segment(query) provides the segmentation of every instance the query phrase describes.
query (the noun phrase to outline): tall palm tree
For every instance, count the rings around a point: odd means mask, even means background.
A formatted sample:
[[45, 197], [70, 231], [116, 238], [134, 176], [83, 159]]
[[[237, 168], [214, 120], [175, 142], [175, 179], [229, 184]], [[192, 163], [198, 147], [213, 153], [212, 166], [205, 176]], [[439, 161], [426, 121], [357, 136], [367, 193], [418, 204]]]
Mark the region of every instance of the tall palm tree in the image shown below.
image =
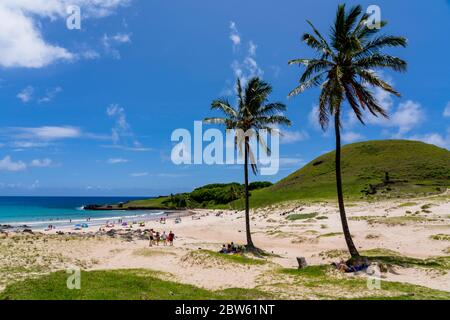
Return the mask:
[[384, 47], [406, 47], [407, 41], [402, 37], [386, 35], [376, 35], [387, 22], [381, 22], [379, 29], [367, 26], [368, 14], [362, 14], [361, 6], [352, 7], [347, 13], [344, 5], [339, 5], [334, 24], [331, 28], [330, 41], [326, 40], [310, 21], [306, 21], [312, 28], [313, 34], [305, 33], [302, 38], [306, 44], [317, 52], [317, 57], [310, 59], [295, 59], [288, 63], [303, 65], [305, 69], [296, 88], [288, 96], [295, 96], [312, 87], [320, 86], [321, 90], [318, 109], [319, 122], [323, 129], [327, 128], [330, 116], [334, 118], [336, 145], [335, 162], [337, 193], [341, 220], [347, 246], [353, 259], [360, 256], [353, 242], [349, 229], [346, 216], [343, 197], [341, 170], [341, 142], [340, 135], [342, 106], [346, 101], [359, 121], [364, 125], [363, 112], [367, 110], [374, 116], [388, 117], [386, 112], [374, 96], [371, 88], [376, 87], [400, 97], [398, 92], [378, 75], [374, 70], [387, 69], [401, 72], [406, 71], [407, 63], [401, 59], [381, 52]]
[[[271, 153], [259, 132], [264, 129], [271, 133], [275, 125], [289, 125], [292, 123], [281, 113], [287, 109], [283, 103], [268, 103], [268, 97], [272, 91], [272, 87], [267, 83], [261, 80], [257, 77], [251, 78], [243, 89], [239, 78], [237, 82], [236, 90], [237, 94], [237, 106], [233, 107], [227, 100], [223, 99], [214, 100], [211, 105], [211, 109], [221, 111], [225, 117], [207, 118], [203, 121], [207, 123], [226, 125], [226, 129], [233, 129], [238, 130], [235, 139], [235, 145], [240, 151], [244, 150], [245, 217], [246, 227], [247, 249], [251, 251], [256, 249], [253, 243], [250, 230], [249, 203], [249, 179], [248, 169], [250, 164], [254, 174], [257, 174], [257, 165], [250, 144], [251, 132], [261, 147], [268, 153]], [[244, 131], [244, 135], [238, 133]]]

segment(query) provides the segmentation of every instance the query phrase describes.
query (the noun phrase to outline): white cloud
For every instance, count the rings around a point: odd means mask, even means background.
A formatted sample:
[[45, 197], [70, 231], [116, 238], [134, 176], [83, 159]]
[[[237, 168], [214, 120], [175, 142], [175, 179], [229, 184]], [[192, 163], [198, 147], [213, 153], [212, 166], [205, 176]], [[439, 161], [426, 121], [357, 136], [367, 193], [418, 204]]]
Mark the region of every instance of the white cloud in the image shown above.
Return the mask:
[[431, 133], [419, 135], [413, 135], [407, 139], [421, 141], [426, 143], [433, 144], [440, 147], [450, 149], [450, 128], [449, 128], [446, 135], [445, 136], [438, 133]]
[[40, 26], [41, 19], [48, 19], [53, 20], [66, 18], [66, 8], [70, 5], [76, 5], [80, 6], [84, 18], [97, 18], [104, 17], [111, 14], [120, 6], [127, 5], [130, 0], [2, 0], [0, 3], [0, 41], [2, 48], [0, 51], [0, 66], [7, 67], [41, 68], [57, 61], [70, 61], [77, 58], [77, 54], [71, 52], [65, 48], [48, 42], [44, 38]]
[[52, 160], [48, 158], [44, 158], [46, 159], [35, 159], [31, 161], [30, 166], [30, 167], [45, 168], [54, 166], [54, 164]]
[[35, 180], [28, 188], [32, 190], [36, 189], [40, 187], [40, 182], [39, 180]]
[[25, 149], [32, 148], [41, 148], [49, 146], [50, 144], [46, 142], [41, 142], [23, 141], [15, 141], [14, 143], [13, 141], [13, 146], [17, 148]]
[[0, 171], [8, 171], [13, 172], [22, 171], [26, 169], [27, 167], [25, 163], [21, 161], [16, 161], [18, 162], [13, 161], [10, 156], [7, 156], [0, 160]]
[[249, 55], [251, 56], [255, 56], [256, 54], [257, 45], [252, 42], [254, 41], [250, 41], [249, 44]]
[[88, 49], [84, 51], [80, 53], [79, 52], [79, 56], [83, 58], [88, 60], [92, 60], [100, 58], [100, 54], [94, 50], [92, 49]]
[[449, 101], [444, 109], [443, 114], [444, 117], [450, 117], [450, 103]]
[[22, 127], [12, 128], [12, 130], [16, 132], [15, 137], [23, 139], [29, 139], [46, 140], [46, 141], [80, 137], [82, 134], [80, 129], [75, 127], [65, 126], [43, 126], [41, 127]]
[[105, 33], [102, 39], [102, 42], [106, 53], [111, 55], [114, 59], [120, 59], [121, 57], [120, 53], [115, 47], [122, 44], [131, 43], [131, 35], [129, 34], [125, 34], [120, 33], [110, 36], [106, 34]]
[[26, 103], [32, 100], [34, 89], [32, 86], [28, 86], [25, 88], [17, 94], [17, 98], [21, 100], [24, 103]]
[[282, 144], [283, 143], [288, 144], [306, 140], [309, 139], [309, 133], [303, 130], [301, 131], [295, 131], [281, 130], [281, 134], [280, 139]]
[[281, 157], [279, 160], [279, 162], [280, 166], [285, 167], [297, 167], [301, 166], [305, 164], [305, 162], [304, 160], [300, 158], [288, 157]]
[[320, 106], [317, 105], [313, 106], [308, 114], [308, 124], [316, 130], [321, 131], [322, 129], [322, 128], [319, 122], [319, 107]]
[[365, 138], [364, 136], [358, 133], [350, 131], [346, 132], [344, 132], [341, 136], [343, 141], [346, 143], [350, 143], [361, 140]]
[[111, 158], [110, 160], [109, 158], [107, 162], [110, 164], [118, 164], [125, 163], [129, 162], [129, 160], [121, 158]]
[[107, 108], [106, 112], [109, 117], [115, 119], [115, 124], [111, 131], [111, 137], [113, 144], [112, 146], [103, 146], [106, 147], [120, 148], [132, 151], [149, 151], [149, 149], [142, 146], [140, 142], [135, 138], [130, 126], [127, 120], [125, 110], [124, 108], [116, 104], [112, 104]]
[[230, 24], [230, 40], [232, 41], [233, 45], [233, 50], [236, 50], [240, 44], [241, 42], [241, 38], [237, 29], [236, 24], [235, 22], [231, 21]]
[[[390, 95], [380, 90], [376, 90], [379, 91], [376, 95], [382, 107], [387, 111], [389, 118], [385, 118], [381, 116], [377, 117], [373, 115], [369, 112], [365, 112], [363, 119], [366, 124], [368, 124], [388, 128], [392, 128], [397, 131], [390, 134], [395, 138], [400, 138], [422, 123], [425, 117], [425, 113], [420, 103], [410, 100], [401, 103], [395, 108], [393, 108], [393, 101]], [[354, 126], [358, 121], [353, 111], [349, 109], [347, 119], [344, 120], [344, 127], [350, 128]], [[312, 117], [316, 117], [316, 115], [309, 115]]]
[[147, 176], [150, 174], [147, 172], [141, 172], [137, 173], [133, 173], [129, 175], [132, 177], [142, 177]]
[[46, 103], [52, 101], [55, 97], [56, 95], [62, 91], [62, 88], [58, 86], [59, 87], [52, 88], [47, 90], [45, 96], [44, 96], [37, 101], [40, 103]]
[[390, 120], [385, 125], [391, 126], [398, 127], [398, 131], [397, 135], [400, 136], [410, 131], [424, 119], [424, 112], [423, 112], [420, 104], [410, 100], [400, 104], [395, 112], [391, 114]]
[[[249, 48], [242, 60], [238, 59], [234, 59], [231, 64], [231, 67], [236, 78], [240, 78], [243, 86], [247, 83], [247, 81], [253, 77], [262, 77], [264, 73], [263, 71], [259, 66], [256, 60], [256, 53], [257, 45], [253, 41], [249, 41]], [[237, 29], [235, 21], [230, 23], [231, 34], [230, 38], [232, 42], [233, 46], [233, 50], [236, 54], [236, 52], [241, 42], [241, 38]]]

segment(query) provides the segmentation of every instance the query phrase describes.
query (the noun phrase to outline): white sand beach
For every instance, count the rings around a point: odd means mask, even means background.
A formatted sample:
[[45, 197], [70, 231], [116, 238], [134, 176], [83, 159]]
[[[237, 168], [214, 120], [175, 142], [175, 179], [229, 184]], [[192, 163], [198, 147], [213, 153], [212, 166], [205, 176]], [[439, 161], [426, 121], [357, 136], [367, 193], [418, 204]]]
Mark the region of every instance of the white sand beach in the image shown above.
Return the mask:
[[[67, 228], [39, 233], [39, 237], [48, 238], [43, 241], [34, 241], [34, 252], [39, 252], [40, 258], [50, 257], [49, 270], [59, 270], [75, 264], [87, 270], [122, 269], [142, 268], [165, 272], [169, 279], [210, 289], [219, 289], [236, 287], [251, 288], [275, 281], [269, 271], [282, 267], [297, 268], [296, 257], [305, 257], [309, 265], [327, 264], [347, 257], [337, 206], [333, 203], [321, 202], [307, 204], [298, 202], [258, 209], [251, 212], [253, 240], [256, 246], [274, 255], [268, 258], [269, 263], [261, 265], [226, 265], [202, 255], [200, 249], [218, 251], [225, 243], [245, 244], [244, 212], [217, 210], [192, 210], [190, 215], [181, 218], [181, 223], [175, 223], [173, 217], [162, 224], [158, 221], [147, 221], [144, 228], [134, 224], [133, 229], [153, 229], [157, 231], [174, 231], [176, 238], [173, 247], [164, 245], [149, 247], [149, 240], [114, 238], [107, 236], [93, 236], [98, 230], [98, 226], [76, 231]], [[351, 232], [360, 251], [377, 249], [390, 250], [399, 255], [422, 259], [449, 255], [450, 243], [449, 238], [437, 239], [437, 235], [450, 235], [450, 203], [448, 194], [418, 199], [388, 200], [376, 203], [360, 202], [349, 203], [347, 208]], [[444, 271], [423, 267], [396, 267], [392, 270], [382, 274], [382, 280], [409, 283], [450, 292], [450, 274]], [[59, 232], [83, 234], [86, 236], [62, 240], [55, 234]], [[312, 214], [313, 218], [293, 220], [285, 219], [292, 214]], [[2, 234], [3, 242], [18, 235]], [[126, 232], [129, 227], [114, 227], [116, 232]], [[3, 255], [1, 259], [11, 261], [14, 257]], [[24, 249], [18, 244], [18, 252]], [[18, 260], [18, 265], [27, 263]], [[354, 277], [353, 273], [345, 276]]]

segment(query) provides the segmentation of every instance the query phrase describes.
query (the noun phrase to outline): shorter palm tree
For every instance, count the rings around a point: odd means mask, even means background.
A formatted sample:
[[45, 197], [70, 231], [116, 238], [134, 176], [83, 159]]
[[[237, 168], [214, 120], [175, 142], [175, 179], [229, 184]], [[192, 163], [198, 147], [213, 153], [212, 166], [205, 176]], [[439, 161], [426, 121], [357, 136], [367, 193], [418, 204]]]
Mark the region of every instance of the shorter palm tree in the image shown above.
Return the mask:
[[256, 138], [259, 145], [270, 155], [270, 150], [260, 134], [261, 130], [265, 130], [270, 134], [276, 125], [291, 125], [290, 120], [281, 113], [286, 110], [286, 106], [281, 103], [268, 103], [268, 97], [272, 91], [272, 87], [267, 83], [261, 80], [257, 77], [251, 78], [243, 89], [239, 78], [237, 81], [237, 106], [233, 107], [227, 100], [223, 99], [214, 100], [211, 105], [211, 109], [216, 110], [220, 110], [226, 117], [205, 118], [204, 123], [225, 125], [226, 129], [236, 129], [235, 146], [239, 148], [241, 155], [244, 148], [244, 159], [245, 213], [247, 249], [251, 251], [257, 250], [252, 241], [250, 228], [249, 205], [249, 184], [248, 169], [249, 163], [254, 174], [257, 174], [257, 164], [250, 146], [250, 140], [252, 136]]

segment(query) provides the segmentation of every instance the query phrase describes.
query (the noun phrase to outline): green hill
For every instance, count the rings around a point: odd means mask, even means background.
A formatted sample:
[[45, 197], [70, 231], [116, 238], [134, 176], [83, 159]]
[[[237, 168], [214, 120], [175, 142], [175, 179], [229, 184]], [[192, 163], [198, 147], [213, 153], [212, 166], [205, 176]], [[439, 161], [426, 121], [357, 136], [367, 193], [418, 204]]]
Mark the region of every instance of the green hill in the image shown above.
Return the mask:
[[[446, 187], [450, 187], [450, 151], [439, 147], [421, 142], [401, 140], [381, 140], [355, 143], [347, 145], [342, 148], [342, 167], [344, 190], [346, 198], [375, 197], [405, 197], [444, 191]], [[252, 192], [251, 201], [252, 206], [261, 206], [287, 200], [306, 199], [332, 199], [336, 197], [335, 184], [334, 160], [335, 152], [333, 151], [317, 158], [271, 187]]]
[[[443, 192], [450, 184], [450, 151], [439, 147], [421, 142], [404, 140], [382, 140], [361, 142], [347, 145], [342, 148], [342, 167], [344, 194], [347, 199], [400, 197], [404, 198]], [[259, 207], [288, 200], [327, 200], [336, 198], [336, 193], [333, 151], [315, 159], [303, 167], [272, 186], [260, 189], [263, 185], [257, 184], [251, 192], [250, 202], [252, 207]], [[177, 207], [242, 208], [244, 203], [242, 198], [243, 188], [240, 184], [217, 184], [200, 187], [189, 193], [132, 202], [125, 205], [127, 207], [173, 208]]]

